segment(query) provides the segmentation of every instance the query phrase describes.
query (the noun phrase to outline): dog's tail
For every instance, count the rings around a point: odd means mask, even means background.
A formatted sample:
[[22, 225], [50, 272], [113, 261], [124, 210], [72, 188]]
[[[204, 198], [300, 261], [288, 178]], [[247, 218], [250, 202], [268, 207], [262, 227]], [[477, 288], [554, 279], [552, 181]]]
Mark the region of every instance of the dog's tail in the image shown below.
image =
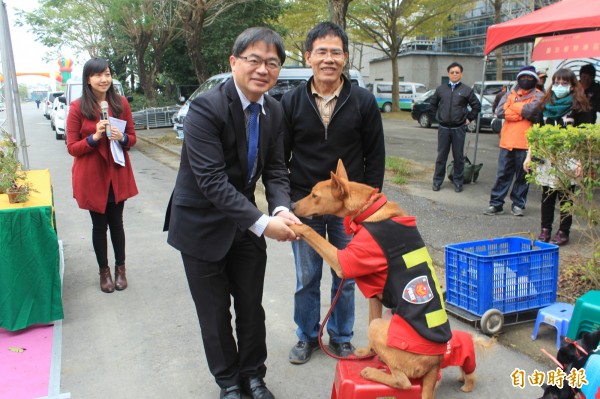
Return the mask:
[[497, 338], [493, 337], [488, 340], [482, 336], [472, 333], [471, 334], [472, 338], [475, 349], [478, 355], [484, 355], [490, 351], [494, 347], [497, 342]]

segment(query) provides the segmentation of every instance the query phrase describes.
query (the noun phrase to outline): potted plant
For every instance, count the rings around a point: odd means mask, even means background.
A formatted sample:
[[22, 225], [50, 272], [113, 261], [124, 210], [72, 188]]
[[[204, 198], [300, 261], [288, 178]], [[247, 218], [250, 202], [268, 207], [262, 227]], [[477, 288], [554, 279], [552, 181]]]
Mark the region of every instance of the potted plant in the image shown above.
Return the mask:
[[29, 186], [26, 180], [26, 173], [21, 169], [21, 165], [17, 158], [17, 154], [18, 148], [17, 144], [12, 137], [5, 132], [3, 132], [0, 142], [0, 193], [7, 193], [10, 203], [26, 202], [29, 195]]

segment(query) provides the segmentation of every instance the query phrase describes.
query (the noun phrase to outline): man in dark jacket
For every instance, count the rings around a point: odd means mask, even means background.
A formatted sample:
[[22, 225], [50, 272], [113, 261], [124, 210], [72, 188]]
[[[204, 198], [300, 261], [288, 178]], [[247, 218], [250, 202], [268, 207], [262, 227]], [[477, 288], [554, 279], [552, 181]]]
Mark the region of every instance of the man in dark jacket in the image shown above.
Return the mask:
[[[467, 125], [471, 121], [476, 120], [477, 116], [481, 109], [481, 105], [472, 88], [459, 82], [462, 76], [463, 68], [461, 64], [454, 62], [447, 67], [449, 83], [440, 85], [436, 90], [430, 101], [430, 109], [439, 122], [438, 137], [438, 151], [433, 179], [432, 191], [439, 191], [445, 176], [447, 159], [451, 146], [454, 162], [453, 182], [457, 193], [463, 191], [464, 153], [464, 145]], [[471, 107], [470, 111], [467, 106]]]
[[[286, 125], [286, 134], [284, 143], [286, 160], [290, 171], [291, 199], [296, 201], [309, 194], [316, 182], [329, 179], [331, 171], [335, 171], [339, 159], [343, 160], [350, 180], [364, 183], [381, 189], [385, 170], [385, 154], [383, 130], [381, 116], [374, 96], [365, 89], [353, 85], [342, 73], [348, 58], [348, 39], [346, 34], [339, 26], [325, 21], [313, 28], [307, 37], [305, 58], [313, 70], [313, 76], [308, 82], [285, 94], [282, 100]], [[303, 364], [309, 360], [312, 353], [319, 348], [318, 337], [320, 314], [320, 282], [322, 274], [323, 260], [304, 240], [291, 242], [296, 264], [297, 281], [294, 305], [294, 319], [297, 325], [298, 343], [290, 350], [289, 359], [292, 364]], [[348, 279], [344, 285], [342, 293], [328, 323], [329, 348], [339, 356], [347, 356], [355, 350], [350, 342], [353, 335], [354, 311], [354, 280]], [[350, 238], [345, 232], [342, 218], [327, 215], [302, 220], [340, 249], [345, 247]], [[332, 272], [332, 299], [342, 281]]]

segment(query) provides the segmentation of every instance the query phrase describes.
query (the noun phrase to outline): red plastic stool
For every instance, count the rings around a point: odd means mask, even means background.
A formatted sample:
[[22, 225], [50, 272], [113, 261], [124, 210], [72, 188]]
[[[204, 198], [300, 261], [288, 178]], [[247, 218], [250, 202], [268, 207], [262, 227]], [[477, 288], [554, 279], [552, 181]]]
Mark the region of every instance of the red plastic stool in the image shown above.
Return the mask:
[[332, 389], [331, 399], [375, 399], [379, 398], [394, 399], [420, 399], [422, 388], [420, 379], [416, 380], [410, 380], [413, 384], [411, 389], [403, 390], [395, 389], [386, 385], [367, 380], [361, 377], [360, 372], [366, 367], [374, 367], [390, 373], [389, 368], [382, 362], [375, 358], [367, 360], [339, 360], [336, 367], [336, 373]]

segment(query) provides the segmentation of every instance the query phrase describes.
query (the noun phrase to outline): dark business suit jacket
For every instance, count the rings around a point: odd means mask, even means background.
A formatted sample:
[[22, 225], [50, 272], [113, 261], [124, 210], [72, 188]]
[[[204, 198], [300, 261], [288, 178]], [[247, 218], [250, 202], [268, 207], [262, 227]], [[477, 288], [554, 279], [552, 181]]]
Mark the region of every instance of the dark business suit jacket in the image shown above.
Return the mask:
[[[250, 183], [245, 182], [248, 174], [247, 157], [248, 150], [245, 117], [233, 78], [198, 97], [191, 104], [184, 123], [185, 138], [182, 149], [180, 168], [165, 221], [165, 229], [168, 225], [168, 243], [183, 253], [205, 261], [216, 261], [222, 259], [230, 248], [237, 229], [244, 231], [254, 224], [263, 213], [256, 208], [254, 194], [257, 180], [262, 176], [270, 213], [278, 206], [290, 207], [288, 170], [285, 165], [283, 153], [283, 117], [281, 105], [274, 99], [265, 95], [264, 107], [266, 115], [261, 112], [259, 123], [260, 130], [257, 170]], [[250, 234], [260, 248], [267, 248], [264, 238]]]

